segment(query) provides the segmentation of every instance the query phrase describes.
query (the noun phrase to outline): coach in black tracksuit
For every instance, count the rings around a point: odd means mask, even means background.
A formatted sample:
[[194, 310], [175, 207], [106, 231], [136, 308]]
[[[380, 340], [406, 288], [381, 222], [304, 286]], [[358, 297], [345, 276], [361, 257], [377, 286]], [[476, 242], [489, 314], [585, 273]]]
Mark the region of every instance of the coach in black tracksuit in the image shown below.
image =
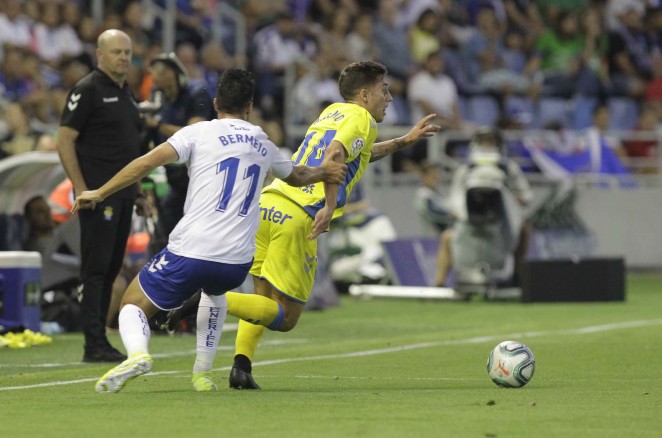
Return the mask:
[[[140, 155], [142, 122], [134, 99], [126, 84], [126, 79], [132, 56], [132, 44], [130, 38], [122, 31], [112, 29], [104, 32], [98, 37], [96, 53], [98, 60], [98, 68], [79, 81], [69, 93], [62, 116], [57, 135], [57, 149], [67, 176], [72, 180], [76, 196], [86, 190], [97, 189], [127, 164]], [[131, 224], [134, 201], [141, 213], [148, 213], [146, 204], [139, 194], [138, 186], [129, 186], [106, 199], [103, 203], [80, 212], [81, 244], [81, 278], [82, 286], [81, 319], [85, 340], [83, 362], [120, 362], [127, 357], [110, 345], [105, 334], [106, 320], [113, 283], [121, 268]]]

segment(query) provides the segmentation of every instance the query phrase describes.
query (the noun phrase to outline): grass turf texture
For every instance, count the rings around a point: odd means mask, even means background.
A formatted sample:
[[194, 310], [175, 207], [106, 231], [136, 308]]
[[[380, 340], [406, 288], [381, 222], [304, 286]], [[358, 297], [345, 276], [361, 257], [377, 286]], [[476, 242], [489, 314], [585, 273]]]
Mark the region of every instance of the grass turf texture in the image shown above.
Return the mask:
[[[381, 299], [365, 300], [344, 296], [341, 307], [306, 313], [293, 333], [266, 333], [253, 372], [263, 391], [233, 391], [226, 387], [235, 333], [224, 333], [214, 373], [219, 393], [195, 393], [190, 383], [195, 337], [152, 336], [151, 350], [155, 357], [152, 373], [137, 378], [117, 394], [96, 394], [93, 383], [110, 367], [103, 364], [81, 364], [82, 338], [79, 334], [57, 335], [52, 345], [19, 350], [0, 349], [0, 436], [17, 438], [38, 437], [182, 437], [186, 436], [283, 437], [659, 437], [662, 433], [662, 378], [660, 373], [662, 329], [662, 276], [629, 275], [626, 303], [542, 304], [473, 301], [460, 303]], [[490, 382], [485, 365], [489, 352], [500, 340], [516, 339], [532, 347], [538, 367], [530, 384], [520, 389], [502, 389]], [[118, 336], [111, 337], [113, 344], [122, 345]], [[597, 330], [575, 330], [599, 325]], [[647, 321], [628, 326], [631, 321]]]

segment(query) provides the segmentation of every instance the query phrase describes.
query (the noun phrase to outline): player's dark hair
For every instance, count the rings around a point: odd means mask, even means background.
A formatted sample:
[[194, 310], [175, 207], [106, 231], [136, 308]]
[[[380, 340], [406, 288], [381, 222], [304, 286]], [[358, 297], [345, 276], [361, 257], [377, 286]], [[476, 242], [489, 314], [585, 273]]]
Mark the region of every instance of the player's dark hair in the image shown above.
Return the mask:
[[361, 61], [350, 64], [343, 69], [338, 80], [339, 86], [339, 91], [344, 100], [350, 100], [354, 98], [361, 89], [374, 86], [377, 81], [387, 74], [387, 69], [383, 64], [372, 61]]
[[217, 84], [216, 97], [219, 112], [223, 112], [233, 114], [240, 114], [244, 112], [253, 99], [255, 87], [255, 81], [251, 72], [241, 69], [227, 69], [220, 77]]

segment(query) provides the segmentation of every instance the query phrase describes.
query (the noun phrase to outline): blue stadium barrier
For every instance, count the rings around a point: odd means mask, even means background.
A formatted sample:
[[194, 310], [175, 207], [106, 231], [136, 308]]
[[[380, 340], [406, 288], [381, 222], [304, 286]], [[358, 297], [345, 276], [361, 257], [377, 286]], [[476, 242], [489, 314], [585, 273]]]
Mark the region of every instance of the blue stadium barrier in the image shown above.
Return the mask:
[[433, 286], [436, 273], [436, 264], [439, 239], [435, 238], [421, 237], [423, 238], [415, 238], [399, 239], [382, 243], [385, 249], [386, 261], [386, 265], [391, 272], [394, 284], [402, 286]]

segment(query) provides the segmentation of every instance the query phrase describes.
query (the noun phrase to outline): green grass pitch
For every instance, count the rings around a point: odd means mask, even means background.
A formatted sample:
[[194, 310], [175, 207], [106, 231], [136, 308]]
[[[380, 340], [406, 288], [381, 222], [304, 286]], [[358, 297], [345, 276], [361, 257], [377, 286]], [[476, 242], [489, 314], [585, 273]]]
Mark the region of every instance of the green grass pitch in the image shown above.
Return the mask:
[[[235, 332], [224, 332], [214, 374], [220, 389], [217, 393], [195, 393], [189, 383], [195, 345], [194, 336], [152, 336], [151, 349], [156, 358], [152, 372], [131, 382], [118, 394], [96, 394], [93, 383], [109, 368], [105, 365], [82, 364], [82, 336], [78, 334], [55, 335], [53, 344], [20, 350], [0, 349], [0, 438], [57, 437], [288, 437], [662, 437], [662, 275], [630, 275], [625, 303], [525, 304], [510, 302], [449, 302], [384, 299], [367, 300], [344, 296], [340, 307], [304, 314], [297, 328], [289, 333], [267, 332], [255, 359], [254, 374], [263, 391], [236, 391], [226, 388]], [[533, 350], [536, 360], [535, 376], [525, 388], [503, 390], [492, 383], [486, 374], [486, 361], [490, 350], [501, 340], [520, 340]], [[120, 347], [119, 335], [110, 340]]]

